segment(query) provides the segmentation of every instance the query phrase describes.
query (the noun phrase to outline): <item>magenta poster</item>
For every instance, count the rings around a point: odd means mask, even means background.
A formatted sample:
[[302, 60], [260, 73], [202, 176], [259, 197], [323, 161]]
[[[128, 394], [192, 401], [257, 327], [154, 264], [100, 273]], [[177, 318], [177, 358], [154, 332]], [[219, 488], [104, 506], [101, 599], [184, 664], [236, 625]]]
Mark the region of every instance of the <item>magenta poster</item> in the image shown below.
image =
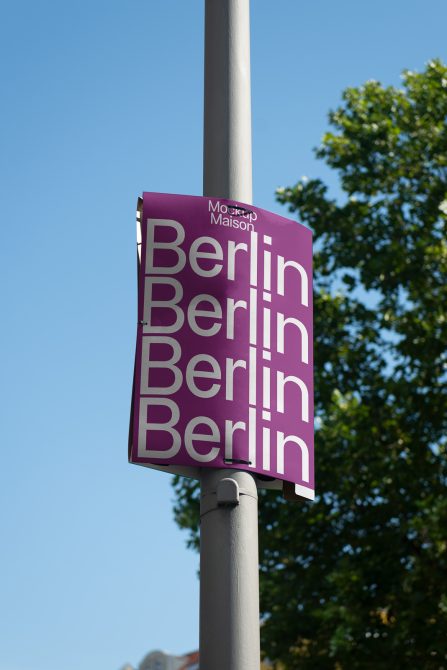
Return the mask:
[[312, 499], [314, 494], [313, 425], [312, 276], [312, 234], [307, 228], [293, 221], [251, 205], [223, 199], [144, 192], [141, 231], [137, 342], [130, 452], [131, 463], [219, 468], [235, 468], [294, 483], [296, 494]]

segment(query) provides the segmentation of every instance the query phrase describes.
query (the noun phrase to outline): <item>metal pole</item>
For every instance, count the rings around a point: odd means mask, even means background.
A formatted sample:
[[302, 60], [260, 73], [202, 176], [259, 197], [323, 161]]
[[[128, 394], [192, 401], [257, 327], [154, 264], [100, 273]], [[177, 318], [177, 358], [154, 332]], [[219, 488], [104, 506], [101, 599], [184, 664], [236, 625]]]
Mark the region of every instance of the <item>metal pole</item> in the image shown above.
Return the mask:
[[252, 193], [251, 114], [249, 0], [205, 0], [205, 90], [204, 113], [204, 174], [203, 187], [204, 195], [238, 200], [251, 204]]
[[[257, 490], [256, 480], [250, 473], [227, 469], [221, 470], [201, 469], [201, 547], [200, 570], [200, 670], [260, 670]], [[252, 196], [250, 62], [249, 0], [205, 0], [205, 92], [204, 115], [204, 195], [231, 199], [251, 204]]]
[[203, 470], [201, 481], [201, 549], [200, 572], [200, 670], [260, 670], [258, 547], [257, 490], [253, 476], [248, 473], [232, 470]]

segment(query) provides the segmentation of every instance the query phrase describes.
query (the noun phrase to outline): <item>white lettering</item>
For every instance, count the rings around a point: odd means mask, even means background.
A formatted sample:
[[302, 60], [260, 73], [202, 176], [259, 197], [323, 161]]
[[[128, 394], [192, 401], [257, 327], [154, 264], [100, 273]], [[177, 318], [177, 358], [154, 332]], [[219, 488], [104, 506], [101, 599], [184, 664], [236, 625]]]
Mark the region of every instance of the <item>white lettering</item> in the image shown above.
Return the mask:
[[[138, 443], [138, 453], [139, 457], [143, 457], [161, 459], [166, 459], [173, 458], [179, 451], [181, 444], [180, 433], [173, 427], [177, 424], [180, 415], [178, 406], [173, 400], [166, 398], [140, 398], [139, 424]], [[159, 431], [168, 432], [172, 438], [172, 443], [170, 448], [165, 450], [153, 450], [147, 448], [147, 433], [151, 431]], [[169, 408], [171, 412], [171, 417], [169, 421], [164, 423], [156, 423], [148, 421], [148, 411], [151, 406], [165, 406]]]
[[302, 439], [294, 435], [290, 435], [285, 437], [283, 432], [277, 430], [277, 470], [280, 474], [284, 474], [284, 455], [285, 445], [288, 443], [292, 443], [300, 447], [301, 453], [301, 463], [302, 479], [308, 483], [310, 478], [309, 469], [309, 454], [307, 446]]
[[[162, 219], [147, 219], [147, 225], [146, 268], [146, 274], [175, 274], [179, 272], [184, 268], [186, 261], [186, 256], [184, 251], [178, 246], [185, 240], [185, 232], [183, 226], [178, 222], [174, 220]], [[159, 266], [155, 266], [154, 261], [154, 251], [158, 249], [176, 253], [177, 261], [174, 265], [167, 265], [165, 258], [165, 254], [163, 254], [163, 263]], [[171, 242], [155, 242], [155, 230], [157, 227], [164, 228], [170, 227], [176, 231], [176, 238]]]
[[[145, 277], [144, 305], [144, 320], [143, 333], [171, 333], [175, 332], [181, 328], [184, 322], [184, 315], [183, 310], [177, 305], [183, 296], [183, 288], [179, 281], [170, 277], [159, 278], [153, 277]], [[153, 300], [153, 287], [156, 285], [162, 285], [172, 286], [174, 290], [174, 296], [169, 300]], [[158, 309], [163, 310], [172, 310], [175, 315], [175, 320], [173, 324], [169, 325], [159, 325], [160, 317], [153, 319], [153, 312]]]
[[242, 421], [234, 422], [226, 419], [225, 424], [225, 459], [232, 460], [233, 456], [233, 435], [235, 431], [240, 430], [246, 430], [246, 423]]
[[236, 244], [234, 241], [230, 240], [228, 244], [228, 262], [227, 275], [229, 280], [235, 280], [235, 265], [236, 253], [241, 250], [248, 252], [248, 246], [246, 243], [242, 243]]
[[243, 300], [236, 301], [232, 298], [227, 298], [227, 330], [226, 335], [227, 339], [234, 339], [234, 316], [237, 309], [240, 308], [247, 309], [247, 302]]
[[[215, 396], [221, 388], [221, 384], [212, 384], [209, 389], [205, 390], [200, 389], [195, 383], [195, 379], [202, 378], [221, 380], [221, 370], [217, 361], [213, 356], [205, 354], [199, 354], [192, 357], [187, 365], [186, 374], [186, 380], [188, 387], [192, 393], [198, 397], [205, 398], [209, 398]], [[210, 371], [196, 369], [199, 364], [204, 362], [212, 366]]]
[[[213, 267], [207, 270], [200, 267], [197, 261], [201, 258], [215, 260], [223, 260], [223, 250], [220, 244], [214, 238], [207, 236], [196, 238], [190, 247], [189, 257], [190, 265], [196, 274], [203, 277], [214, 277], [222, 270], [222, 263], [215, 263]], [[206, 244], [213, 246], [214, 252], [199, 251], [200, 246]]]
[[[179, 343], [174, 338], [168, 337], [149, 337], [143, 336], [142, 341], [141, 383], [141, 393], [151, 395], [170, 395], [176, 392], [180, 389], [182, 382], [182, 373], [178, 366], [174, 365], [179, 361], [181, 354], [181, 349]], [[149, 380], [149, 373], [151, 368], [166, 369], [173, 373], [174, 379], [170, 386], [159, 387], [150, 385]], [[172, 351], [172, 357], [166, 360], [151, 360], [150, 349], [153, 344], [168, 345]]]
[[235, 361], [230, 358], [226, 358], [226, 392], [225, 399], [231, 401], [233, 400], [234, 376], [234, 372], [237, 368], [241, 368], [246, 369], [246, 361], [241, 359]]
[[292, 383], [299, 387], [301, 391], [301, 417], [304, 422], [309, 422], [309, 397], [308, 390], [304, 382], [299, 378], [292, 375], [286, 377], [282, 371], [277, 371], [277, 408], [278, 412], [284, 413], [284, 390], [287, 383]]
[[285, 318], [283, 313], [277, 313], [277, 349], [278, 353], [284, 353], [284, 336], [285, 326], [289, 324], [296, 326], [300, 330], [301, 336], [301, 360], [304, 364], [309, 362], [309, 350], [308, 333], [303, 323], [299, 320], [291, 317]]
[[[207, 294], [199, 294], [191, 300], [187, 314], [188, 322], [194, 333], [206, 337], [212, 336], [218, 333], [221, 328], [222, 323], [215, 323], [206, 329], [199, 326], [196, 321], [197, 317], [210, 318], [218, 320], [222, 319], [222, 310], [220, 304], [216, 298]], [[198, 309], [198, 305], [202, 302], [206, 302], [212, 305], [213, 310], [208, 310]]]
[[[188, 453], [193, 459], [199, 462], [209, 462], [215, 459], [219, 452], [219, 447], [214, 447], [206, 454], [200, 454], [195, 448], [193, 442], [194, 440], [204, 442], [220, 442], [220, 432], [216, 423], [208, 417], [203, 416], [199, 416], [190, 420], [187, 425], [185, 431], [185, 446]], [[196, 433], [194, 430], [199, 424], [203, 424], [207, 426], [211, 429], [211, 434]]]
[[308, 294], [308, 277], [306, 272], [302, 265], [292, 260], [285, 262], [284, 257], [278, 255], [278, 266], [277, 289], [278, 294], [284, 296], [284, 281], [285, 269], [288, 267], [294, 268], [299, 272], [301, 280], [301, 303], [304, 307], [309, 305]]

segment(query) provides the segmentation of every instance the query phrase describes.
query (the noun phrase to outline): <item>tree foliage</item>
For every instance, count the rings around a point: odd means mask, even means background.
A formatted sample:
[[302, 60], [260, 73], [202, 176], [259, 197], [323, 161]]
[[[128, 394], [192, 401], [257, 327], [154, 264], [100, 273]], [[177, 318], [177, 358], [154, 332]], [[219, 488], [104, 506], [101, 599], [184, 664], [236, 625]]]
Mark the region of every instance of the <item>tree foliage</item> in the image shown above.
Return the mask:
[[[292, 506], [274, 493], [263, 493], [260, 506], [260, 559], [263, 651], [271, 658], [281, 661], [287, 669], [349, 670], [376, 668], [447, 670], [447, 470], [446, 447], [447, 405], [447, 68], [439, 61], [431, 61], [422, 73], [403, 72], [403, 88], [384, 87], [375, 80], [344, 92], [341, 106], [329, 115], [331, 127], [316, 152], [339, 176], [341, 195], [334, 199], [320, 180], [301, 180], [294, 187], [278, 189], [278, 199], [314, 231], [316, 463], [317, 500]], [[191, 543], [197, 540], [197, 490], [194, 484], [177, 480], [176, 518], [180, 525], [192, 530]]]

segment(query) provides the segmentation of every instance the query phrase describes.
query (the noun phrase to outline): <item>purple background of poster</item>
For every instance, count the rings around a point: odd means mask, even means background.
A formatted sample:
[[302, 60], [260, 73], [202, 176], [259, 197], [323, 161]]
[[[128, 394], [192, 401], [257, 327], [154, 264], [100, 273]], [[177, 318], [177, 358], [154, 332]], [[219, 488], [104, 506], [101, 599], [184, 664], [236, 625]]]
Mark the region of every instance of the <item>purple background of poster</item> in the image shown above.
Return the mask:
[[[185, 239], [181, 245], [187, 256], [186, 266], [177, 274], [152, 275], [160, 278], [173, 277], [183, 285], [183, 296], [179, 303], [185, 313], [184, 325], [176, 332], [165, 334], [181, 343], [182, 355], [177, 365], [184, 375], [188, 361], [196, 354], [207, 353], [217, 360], [222, 371], [221, 389], [215, 397], [198, 399], [188, 388], [184, 379], [180, 389], [167, 397], [178, 405], [181, 414], [176, 429], [183, 435], [188, 421], [201, 414], [216, 421], [220, 431], [222, 447], [218, 456], [209, 463], [197, 462], [187, 453], [183, 441], [180, 450], [174, 457], [162, 460], [138, 455], [139, 402], [140, 398], [143, 326], [138, 325], [133, 427], [130, 461], [135, 463], [160, 465], [164, 464], [220, 468], [231, 467], [297, 483], [310, 488], [314, 486], [313, 441], [313, 361], [312, 336], [312, 232], [298, 223], [254, 206], [224, 199], [152, 193], [144, 193], [143, 200], [141, 270], [139, 280], [138, 321], [142, 323], [144, 312], [144, 285], [148, 218], [177, 220], [185, 229]], [[235, 340], [226, 339], [226, 297], [249, 301], [250, 285], [250, 271], [249, 254], [242, 250], [236, 253], [235, 280], [227, 280], [227, 241], [246, 242], [250, 250], [250, 231], [210, 223], [209, 201], [229, 206], [237, 205], [255, 213], [254, 229], [258, 234], [258, 245], [256, 429], [256, 466], [224, 462], [224, 428], [226, 419], [246, 422], [247, 430], [235, 430], [233, 458], [248, 462], [248, 419], [249, 395], [248, 370], [249, 348], [249, 309], [236, 311]], [[187, 305], [197, 294], [208, 294], [216, 297], [222, 306], [222, 326], [217, 334], [210, 337], [201, 337], [192, 332], [186, 317]], [[192, 241], [201, 236], [213, 237], [224, 249], [223, 269], [216, 276], [205, 278], [197, 275], [189, 264], [188, 254]], [[304, 422], [301, 417], [301, 391], [293, 384], [286, 384], [284, 413], [275, 412], [276, 369], [288, 375], [296, 375], [305, 383], [309, 393], [309, 422]], [[275, 430], [295, 435], [304, 440], [309, 452], [309, 482], [302, 479], [300, 448], [293, 444], [285, 445], [284, 474], [277, 470]], [[300, 320], [307, 329], [309, 341], [309, 364], [301, 362], [301, 337], [297, 328], [291, 324], [285, 327], [285, 354], [276, 353], [276, 311]], [[297, 269], [287, 268], [285, 272], [285, 296], [277, 295], [277, 255], [302, 264], [309, 278], [308, 307], [301, 304], [301, 281]], [[247, 360], [247, 370], [235, 370], [235, 393], [233, 401], [225, 400], [225, 361], [226, 357]], [[262, 365], [271, 367], [271, 421], [262, 420]], [[263, 307], [271, 308], [273, 316], [271, 330], [271, 361], [262, 359], [263, 325]], [[272, 251], [271, 302], [263, 300], [264, 261], [263, 250]], [[171, 443], [170, 433], [152, 431], [146, 447], [150, 449], [168, 449]], [[270, 467], [263, 470], [262, 426], [271, 428], [271, 450]], [[150, 371], [150, 384], [170, 385], [173, 380], [172, 371]], [[154, 258], [155, 264], [175, 264], [177, 255], [172, 251], [158, 251]], [[156, 309], [154, 313], [158, 322], [168, 324], [173, 322], [173, 311]], [[150, 409], [150, 421], [168, 421], [169, 410]], [[175, 230], [157, 228], [155, 240], [173, 241]], [[216, 443], [195, 441], [197, 452], [207, 453]], [[170, 287], [165, 290], [158, 288], [156, 298], [169, 299], [174, 291]], [[199, 259], [200, 268], [211, 268], [218, 261]], [[197, 380], [198, 387], [208, 388], [217, 380]], [[159, 349], [161, 361], [170, 355], [170, 347]], [[208, 329], [215, 320], [205, 319], [202, 325], [199, 318], [198, 323]], [[263, 243], [264, 234], [272, 238], [271, 247]], [[200, 432], [210, 432], [205, 426], [198, 426]], [[233, 218], [248, 221], [233, 213]], [[204, 245], [200, 250], [213, 251]], [[211, 305], [199, 305], [209, 310]]]

